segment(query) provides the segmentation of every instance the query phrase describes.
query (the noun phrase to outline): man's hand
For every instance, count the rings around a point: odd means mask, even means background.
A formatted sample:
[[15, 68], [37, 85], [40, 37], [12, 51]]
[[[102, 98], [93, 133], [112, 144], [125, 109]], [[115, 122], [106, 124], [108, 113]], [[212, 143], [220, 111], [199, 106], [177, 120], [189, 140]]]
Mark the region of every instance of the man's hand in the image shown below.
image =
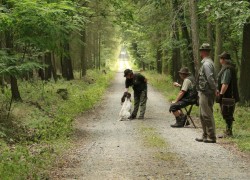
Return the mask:
[[221, 95], [220, 94], [219, 90], [216, 90], [215, 95], [217, 96]]
[[223, 94], [221, 94], [219, 93], [216, 97], [216, 101], [217, 103], [221, 103], [222, 102]]
[[181, 85], [179, 83], [175, 82], [172, 84], [177, 87], [181, 87]]

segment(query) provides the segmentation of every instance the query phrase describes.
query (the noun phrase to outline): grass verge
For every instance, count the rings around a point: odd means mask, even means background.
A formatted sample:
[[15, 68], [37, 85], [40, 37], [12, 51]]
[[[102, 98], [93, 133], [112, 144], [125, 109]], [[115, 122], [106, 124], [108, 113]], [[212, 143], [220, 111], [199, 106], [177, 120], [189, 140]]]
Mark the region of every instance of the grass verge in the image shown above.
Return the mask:
[[[235, 143], [239, 149], [239, 150], [247, 152], [250, 152], [250, 123], [249, 119], [250, 115], [250, 109], [249, 107], [239, 106], [239, 104], [236, 108], [235, 115], [235, 120], [234, 124], [233, 129], [234, 136], [232, 138], [228, 138], [224, 140], [227, 143]], [[143, 74], [148, 78], [149, 84], [150, 84], [164, 94], [164, 95], [168, 101], [170, 101], [174, 100], [179, 90], [178, 88], [173, 87], [171, 78], [169, 76], [157, 74], [156, 72], [144, 72]], [[220, 113], [220, 110], [218, 104], [215, 104], [214, 109], [214, 114], [217, 134], [218, 134], [222, 133], [225, 128], [225, 123]], [[192, 112], [193, 116], [198, 116], [198, 107], [194, 107], [193, 111]]]
[[[114, 72], [109, 71], [106, 75], [99, 71], [88, 71], [87, 76], [82, 80], [65, 81], [61, 80], [56, 83], [52, 82], [43, 82], [39, 81], [19, 83], [20, 87], [21, 95], [23, 99], [23, 103], [14, 103], [9, 118], [6, 113], [0, 111], [1, 118], [0, 121], [0, 171], [1, 179], [46, 179], [48, 176], [46, 172], [52, 166], [53, 162], [57, 156], [70, 146], [70, 136], [73, 130], [72, 123], [75, 117], [80, 113], [92, 108], [101, 98], [113, 78]], [[2, 98], [6, 99], [1, 101], [2, 108], [8, 105], [7, 101], [7, 97], [10, 97], [10, 93], [8, 90]], [[68, 91], [62, 93], [58, 92], [59, 88]]]

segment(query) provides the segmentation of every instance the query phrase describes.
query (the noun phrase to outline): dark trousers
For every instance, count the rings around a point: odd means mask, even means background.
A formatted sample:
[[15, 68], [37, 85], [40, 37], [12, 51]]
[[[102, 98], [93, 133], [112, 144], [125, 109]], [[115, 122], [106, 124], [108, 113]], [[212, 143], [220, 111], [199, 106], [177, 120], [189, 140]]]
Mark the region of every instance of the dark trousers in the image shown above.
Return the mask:
[[171, 104], [169, 111], [171, 112], [175, 112], [182, 109], [183, 108], [189, 105], [190, 103], [183, 101], [179, 100], [181, 101], [179, 101], [175, 103]]
[[227, 125], [227, 129], [231, 130], [232, 129], [232, 125], [234, 120], [234, 117], [235, 105], [233, 106], [226, 106], [221, 104], [223, 103], [220, 103], [221, 113], [223, 117], [223, 118], [225, 121]]
[[147, 94], [147, 90], [145, 90], [141, 92], [134, 92], [134, 109], [132, 115], [132, 116], [136, 117], [138, 112], [140, 106], [140, 116], [143, 117], [144, 117], [144, 116], [146, 110]]

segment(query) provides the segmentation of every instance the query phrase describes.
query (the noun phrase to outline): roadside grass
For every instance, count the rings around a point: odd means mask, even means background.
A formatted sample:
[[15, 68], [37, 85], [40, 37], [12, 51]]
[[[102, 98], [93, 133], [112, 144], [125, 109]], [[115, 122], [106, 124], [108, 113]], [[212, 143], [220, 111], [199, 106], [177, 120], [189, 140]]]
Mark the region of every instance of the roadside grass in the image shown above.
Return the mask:
[[154, 128], [150, 127], [144, 127], [144, 126], [140, 128], [140, 131], [143, 135], [144, 136], [144, 140], [145, 144], [149, 147], [164, 148], [168, 147], [168, 146], [164, 139], [158, 134]]
[[156, 129], [152, 127], [141, 126], [140, 129], [140, 133], [141, 133], [143, 137], [144, 145], [148, 147], [149, 148], [156, 148], [157, 150], [157, 152], [155, 152], [154, 157], [160, 160], [171, 162], [173, 162], [177, 160], [177, 156], [176, 154], [169, 151], [169, 145], [159, 133], [157, 133]]
[[[5, 96], [1, 96], [0, 123], [0, 179], [44, 179], [48, 178], [48, 171], [52, 166], [54, 161], [57, 156], [70, 146], [70, 138], [73, 128], [72, 123], [75, 117], [81, 113], [93, 107], [102, 97], [114, 76], [114, 72], [110, 71], [105, 74], [100, 71], [89, 71], [83, 81], [79, 79], [71, 81], [60, 80], [56, 83], [52, 82], [44, 82], [40, 81], [28, 82], [24, 81], [20, 83], [20, 90], [23, 102], [13, 104], [9, 118], [7, 119], [8, 115], [6, 111], [10, 95], [9, 89], [5, 94]], [[69, 94], [61, 94], [57, 92], [60, 88], [66, 90]]]
[[[228, 143], [235, 143], [237, 146], [239, 150], [246, 152], [250, 152], [250, 123], [249, 119], [250, 115], [250, 107], [248, 107], [237, 105], [235, 113], [235, 121], [233, 126], [233, 130], [234, 136], [230, 138], [223, 139], [223, 142]], [[148, 81], [149, 85], [150, 84], [161, 92], [163, 93], [167, 100], [171, 102], [173, 100], [174, 100], [179, 90], [178, 88], [173, 87], [173, 81], [172, 81], [170, 76], [162, 75], [159, 74], [155, 72], [149, 71], [151, 72], [143, 72], [143, 74], [147, 77]], [[220, 109], [218, 104], [215, 104], [214, 109], [214, 114], [217, 134], [222, 134], [225, 129], [225, 123], [220, 113]], [[193, 108], [192, 115], [198, 117], [199, 114], [197, 105]]]

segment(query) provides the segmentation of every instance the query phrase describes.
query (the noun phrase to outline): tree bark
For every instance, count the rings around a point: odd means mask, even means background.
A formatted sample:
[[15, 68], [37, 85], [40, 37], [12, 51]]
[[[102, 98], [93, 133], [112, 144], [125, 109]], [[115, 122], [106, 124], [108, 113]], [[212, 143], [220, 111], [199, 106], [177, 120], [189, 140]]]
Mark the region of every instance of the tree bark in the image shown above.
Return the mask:
[[98, 32], [98, 68], [100, 71], [101, 67], [101, 34], [102, 33]]
[[156, 54], [156, 61], [157, 71], [160, 75], [162, 72], [162, 52], [160, 48], [160, 46], [158, 46]]
[[168, 51], [166, 50], [167, 49], [163, 50], [162, 65], [162, 74], [168, 74], [168, 63], [169, 65], [168, 61], [168, 57], [167, 59], [168, 55], [167, 57]]
[[46, 52], [44, 57], [44, 61], [46, 66], [45, 69], [45, 74], [44, 72], [45, 76], [44, 78], [47, 82], [50, 78], [51, 80], [52, 74], [52, 57], [51, 52]]
[[197, 6], [197, 1], [195, 0], [189, 0], [190, 15], [191, 21], [191, 26], [192, 42], [193, 52], [195, 67], [195, 74], [197, 77], [200, 64], [199, 47], [199, 28], [198, 23]]
[[[195, 73], [195, 66], [193, 50], [192, 45], [192, 41], [190, 37], [187, 25], [185, 20], [184, 11], [182, 7], [180, 10], [180, 18], [181, 24], [180, 22], [182, 34], [182, 38], [186, 40], [187, 49], [187, 64], [190, 70], [194, 75]], [[186, 58], [186, 57], [184, 58], [185, 60]]]
[[215, 48], [214, 59], [215, 69], [215, 73], [218, 74], [218, 71], [219, 73], [221, 67], [220, 62], [220, 58], [218, 57], [222, 52], [222, 48], [223, 44], [222, 39], [222, 31], [221, 29], [219, 20], [217, 20], [216, 25], [216, 40], [215, 44], [216, 42]]
[[17, 80], [15, 76], [11, 75], [10, 77], [11, 83], [11, 87], [12, 99], [15, 101], [22, 101], [18, 87]]
[[[213, 26], [209, 21], [207, 24], [207, 40], [211, 47], [215, 46], [214, 45], [214, 41], [213, 38], [214, 40], [213, 35]], [[210, 53], [211, 57], [213, 57], [213, 51], [212, 49]]]
[[81, 48], [81, 65], [82, 77], [86, 76], [87, 71], [87, 67], [86, 54], [86, 30], [84, 29], [81, 34], [81, 39], [82, 43]]
[[[240, 77], [240, 90], [241, 100], [245, 102], [250, 102], [250, 88], [249, 77], [250, 59], [250, 23], [248, 23], [244, 25], [243, 34], [242, 54], [241, 66]], [[250, 3], [250, 0], [249, 1]]]
[[55, 61], [56, 63], [54, 51], [52, 54], [52, 60], [51, 58], [52, 64], [52, 73], [54, 81], [57, 82], [58, 79], [57, 72], [56, 64]]
[[[11, 87], [12, 99], [16, 101], [22, 101], [18, 87], [17, 80], [15, 76], [16, 75], [11, 75], [10, 77], [11, 83]], [[7, 32], [5, 33], [6, 47], [7, 49], [9, 54], [11, 54], [13, 50], [14, 47], [13, 42], [13, 37], [11, 33], [12, 32]]]
[[[178, 72], [180, 68], [181, 64], [180, 61], [181, 51], [180, 53], [180, 48], [175, 45], [174, 46], [172, 52], [172, 60], [171, 75], [174, 81], [177, 81], [179, 78]], [[171, 41], [175, 42], [178, 42], [179, 40], [179, 33], [178, 28], [176, 23], [174, 26], [173, 24], [173, 33], [174, 31], [173, 35], [172, 39], [174, 39]]]
[[62, 74], [63, 78], [67, 79], [68, 80], [73, 80], [74, 78], [73, 72], [72, 61], [69, 54], [69, 44], [67, 41], [64, 45], [64, 53], [62, 57], [61, 58]]

